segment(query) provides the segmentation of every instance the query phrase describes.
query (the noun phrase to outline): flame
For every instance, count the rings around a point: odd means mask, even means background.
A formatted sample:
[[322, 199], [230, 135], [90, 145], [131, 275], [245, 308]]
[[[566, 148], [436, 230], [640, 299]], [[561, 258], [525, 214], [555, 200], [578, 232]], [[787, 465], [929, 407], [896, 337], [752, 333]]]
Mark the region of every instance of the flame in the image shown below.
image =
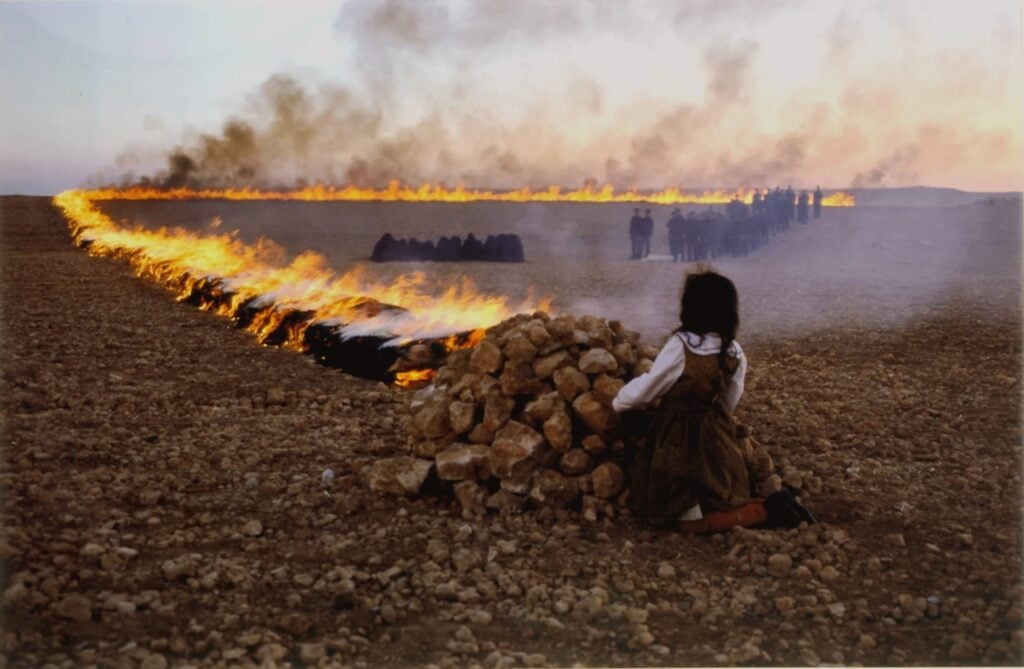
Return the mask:
[[[479, 202], [566, 202], [589, 203], [646, 203], [667, 205], [684, 204], [726, 204], [736, 197], [750, 204], [756, 189], [714, 190], [698, 193], [688, 193], [675, 187], [653, 192], [643, 192], [632, 188], [617, 193], [613, 185], [589, 185], [573, 190], [564, 190], [557, 185], [536, 191], [528, 187], [507, 191], [469, 189], [462, 185], [450, 189], [440, 185], [424, 184], [416, 188], [392, 180], [387, 187], [382, 189], [318, 185], [289, 191], [275, 191], [246, 188], [210, 189], [195, 190], [186, 188], [164, 189], [133, 187], [126, 189], [106, 189], [89, 191], [90, 200], [184, 200], [201, 199], [330, 201], [439, 202], [456, 203]], [[823, 198], [823, 206], [846, 207], [855, 205], [855, 196], [842, 192], [835, 192]]]
[[404, 388], [414, 388], [426, 385], [429, 381], [433, 379], [436, 373], [434, 369], [421, 369], [405, 372], [400, 372], [395, 375], [394, 384]]
[[216, 225], [204, 233], [175, 228], [120, 227], [94, 205], [106, 191], [67, 191], [54, 197], [54, 203], [66, 214], [74, 238], [92, 254], [128, 259], [138, 275], [174, 290], [179, 300], [195, 302], [200, 308], [237, 319], [262, 342], [304, 351], [304, 333], [314, 322], [334, 326], [342, 338], [364, 334], [392, 337], [386, 345], [401, 345], [420, 339], [443, 339], [447, 351], [474, 345], [483, 335], [483, 329], [523, 311], [550, 310], [550, 299], [527, 298], [514, 304], [507, 297], [479, 294], [470, 278], [462, 278], [444, 287], [432, 286], [422, 271], [401, 276], [388, 284], [376, 283], [361, 266], [340, 275], [329, 267], [325, 257], [309, 251], [290, 259], [282, 248], [266, 238], [247, 245], [233, 233], [216, 232]]

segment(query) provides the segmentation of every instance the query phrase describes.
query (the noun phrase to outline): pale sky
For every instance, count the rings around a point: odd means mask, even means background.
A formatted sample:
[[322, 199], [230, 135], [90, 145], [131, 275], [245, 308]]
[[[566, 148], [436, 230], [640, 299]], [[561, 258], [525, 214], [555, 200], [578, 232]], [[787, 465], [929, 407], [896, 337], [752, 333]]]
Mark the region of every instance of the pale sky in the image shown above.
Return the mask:
[[[1020, 0], [876, 2], [694, 0], [680, 1], [481, 0], [457, 2], [360, 0], [351, 2], [54, 2], [0, 3], [0, 193], [51, 193], [124, 175], [153, 175], [165, 169], [167, 153], [179, 147], [194, 160], [203, 179], [249, 179], [284, 184], [296, 180], [373, 184], [389, 178], [497, 188], [553, 184], [577, 186], [588, 178], [622, 187], [727, 187], [787, 184], [836, 188], [917, 185], [949, 186], [971, 190], [1022, 190], [1022, 13]], [[220, 134], [231, 117], [246, 126], [241, 140]]]

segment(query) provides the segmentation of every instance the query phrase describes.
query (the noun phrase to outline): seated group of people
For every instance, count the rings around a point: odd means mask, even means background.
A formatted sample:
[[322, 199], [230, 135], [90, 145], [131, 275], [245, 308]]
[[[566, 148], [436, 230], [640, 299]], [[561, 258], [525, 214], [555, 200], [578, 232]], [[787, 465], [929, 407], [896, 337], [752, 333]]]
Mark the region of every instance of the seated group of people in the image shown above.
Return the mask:
[[436, 244], [430, 240], [420, 241], [415, 238], [407, 239], [396, 239], [389, 233], [385, 233], [375, 245], [370, 259], [375, 262], [400, 261], [431, 261], [448, 262], [471, 261], [508, 262], [524, 262], [525, 258], [522, 241], [517, 234], [489, 235], [483, 243], [470, 232], [464, 241], [458, 236], [442, 237]]

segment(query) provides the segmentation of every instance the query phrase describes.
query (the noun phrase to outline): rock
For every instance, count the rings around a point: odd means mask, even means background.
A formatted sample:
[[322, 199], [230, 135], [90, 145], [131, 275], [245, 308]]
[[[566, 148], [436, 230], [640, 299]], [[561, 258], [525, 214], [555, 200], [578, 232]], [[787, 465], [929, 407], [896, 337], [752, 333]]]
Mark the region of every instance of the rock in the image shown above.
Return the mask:
[[876, 647], [876, 642], [873, 636], [863, 633], [859, 636], [858, 645], [864, 649], [872, 649]]
[[300, 613], [291, 613], [285, 615], [278, 619], [277, 624], [280, 628], [296, 636], [303, 636], [311, 629], [312, 625], [311, 621], [304, 615]]
[[246, 535], [255, 537], [261, 535], [263, 531], [263, 526], [260, 520], [254, 519], [245, 523], [242, 528], [242, 533]]
[[574, 479], [563, 475], [556, 471], [544, 468], [533, 477], [533, 486], [530, 491], [529, 498], [534, 502], [540, 505], [565, 506], [571, 503], [579, 494], [579, 487]]
[[671, 579], [676, 577], [676, 571], [673, 565], [666, 562], [661, 562], [658, 567], [657, 572], [658, 577], [665, 579]]
[[891, 545], [899, 547], [905, 547], [906, 543], [904, 538], [902, 534], [898, 533], [889, 533], [891, 534], [886, 534], [884, 538], [885, 542]]
[[811, 648], [803, 648], [800, 652], [800, 657], [805, 664], [812, 666], [816, 666], [821, 664], [821, 658]]
[[576, 368], [566, 366], [561, 368], [554, 372], [553, 377], [555, 386], [558, 391], [566, 401], [572, 401], [578, 396], [589, 389], [589, 381], [586, 375]]
[[473, 426], [475, 409], [475, 405], [471, 403], [459, 401], [454, 401], [449, 406], [449, 423], [452, 430], [459, 434], [467, 433]]
[[974, 645], [971, 641], [964, 639], [958, 639], [950, 648], [948, 654], [950, 659], [956, 661], [961, 661], [971, 659], [977, 655], [977, 651]]
[[758, 491], [761, 496], [766, 498], [767, 497], [782, 489], [782, 480], [780, 476], [773, 474], [765, 478], [758, 487]]
[[431, 470], [435, 466], [433, 462], [409, 456], [400, 456], [378, 461], [372, 465], [368, 482], [371, 489], [377, 491], [400, 495], [413, 495], [417, 494], [425, 482]]
[[836, 568], [830, 565], [823, 567], [818, 576], [823, 582], [833, 582], [839, 578], [840, 574]]
[[601, 402], [607, 406], [611, 406], [612, 401], [625, 384], [624, 380], [604, 374], [600, 374], [593, 382], [591, 387], [594, 393]]
[[485, 488], [475, 481], [466, 480], [458, 483], [453, 486], [453, 490], [457, 500], [463, 509], [471, 514], [476, 515], [483, 514], [486, 508], [487, 493]]
[[787, 596], [782, 596], [775, 598], [774, 603], [776, 609], [780, 612], [785, 612], [793, 609], [795, 605], [795, 601], [793, 597]]
[[326, 647], [324, 643], [304, 643], [299, 645], [299, 658], [305, 663], [312, 665], [316, 664], [320, 660], [326, 656]]
[[286, 395], [284, 389], [277, 387], [268, 389], [266, 396], [266, 400], [265, 402], [267, 406], [283, 406], [286, 402]]
[[430, 440], [428, 441], [414, 441], [411, 448], [412, 454], [419, 458], [430, 460], [434, 459], [438, 453], [446, 448], [445, 442], [440, 440]]
[[56, 605], [55, 610], [59, 616], [79, 622], [85, 622], [91, 619], [92, 615], [92, 606], [90, 600], [79, 594], [70, 594], [66, 596]]
[[592, 348], [584, 353], [579, 360], [579, 368], [581, 372], [593, 375], [618, 370], [618, 364], [613, 354], [607, 350], [600, 348]]
[[474, 427], [467, 436], [467, 439], [474, 444], [491, 444], [495, 437], [495, 433], [481, 424]]
[[599, 435], [591, 434], [583, 438], [582, 443], [583, 449], [588, 453], [594, 456], [599, 456], [603, 454], [607, 447], [605, 441]]
[[411, 430], [414, 435], [428, 439], [434, 439], [444, 436], [451, 428], [449, 417], [449, 407], [451, 400], [446, 396], [439, 394], [434, 396], [417, 410], [412, 421]]
[[549, 418], [555, 411], [563, 409], [565, 405], [559, 394], [556, 391], [543, 394], [537, 399], [527, 403], [524, 409], [523, 414], [526, 420], [536, 425], [541, 424]]
[[550, 377], [559, 369], [572, 363], [572, 358], [568, 352], [564, 350], [560, 350], [546, 356], [538, 358], [533, 362], [533, 369], [535, 376], [539, 379], [545, 379]]
[[558, 410], [551, 414], [549, 418], [543, 423], [543, 433], [548, 442], [555, 451], [565, 452], [572, 446], [572, 422], [568, 415], [562, 410]]
[[287, 649], [279, 643], [268, 643], [261, 646], [256, 652], [256, 657], [263, 663], [271, 665], [283, 659], [288, 653]]
[[515, 407], [515, 401], [511, 398], [504, 395], [498, 392], [492, 392], [486, 398], [484, 405], [483, 419], [480, 424], [488, 431], [495, 433], [499, 430], [508, 422]]
[[541, 383], [534, 375], [532, 366], [526, 363], [514, 362], [508, 362], [499, 379], [502, 391], [506, 396], [527, 395], [537, 393], [541, 387]]
[[547, 660], [545, 655], [540, 653], [532, 653], [525, 655], [522, 659], [523, 663], [528, 667], [543, 667], [547, 665]]
[[543, 436], [525, 424], [512, 420], [496, 434], [491, 449], [491, 463], [494, 474], [500, 478], [507, 479], [524, 478], [534, 468], [539, 460], [545, 443]]
[[602, 499], [608, 499], [614, 496], [620, 492], [625, 482], [625, 476], [622, 470], [617, 464], [610, 462], [606, 462], [595, 468], [591, 475], [594, 490], [593, 495]]
[[435, 461], [439, 478], [449, 481], [482, 481], [491, 477], [490, 449], [486, 446], [478, 444], [470, 445], [456, 444], [437, 454]]
[[789, 554], [782, 553], [777, 553], [770, 556], [768, 560], [769, 571], [773, 576], [780, 577], [788, 575], [792, 564], [792, 560]]
[[90, 542], [82, 546], [83, 547], [79, 550], [79, 554], [84, 557], [97, 557], [105, 553], [105, 549], [101, 545]]
[[526, 337], [518, 333], [509, 339], [504, 348], [504, 354], [508, 360], [521, 363], [532, 363], [537, 356], [537, 347]]
[[146, 656], [139, 665], [140, 669], [166, 669], [168, 665], [167, 659], [161, 654], [154, 653]]
[[592, 464], [592, 460], [585, 450], [574, 448], [563, 453], [559, 461], [559, 466], [562, 472], [569, 476], [577, 476], [590, 470]]
[[631, 370], [633, 376], [639, 376], [650, 371], [653, 365], [653, 360], [641, 357], [633, 366]]
[[627, 368], [635, 364], [637, 357], [636, 349], [629, 343], [623, 342], [613, 346], [611, 351], [620, 367]]
[[619, 425], [619, 415], [612, 409], [602, 404], [593, 393], [585, 392], [574, 400], [572, 404], [574, 411], [591, 431], [601, 434], [609, 432]]
[[502, 366], [504, 359], [501, 349], [491, 340], [486, 338], [475, 347], [470, 357], [470, 367], [473, 371], [481, 373], [490, 374], [497, 372]]
[[506, 510], [516, 512], [522, 510], [527, 500], [521, 495], [514, 494], [506, 489], [500, 489], [485, 500], [485, 508], [498, 511]]

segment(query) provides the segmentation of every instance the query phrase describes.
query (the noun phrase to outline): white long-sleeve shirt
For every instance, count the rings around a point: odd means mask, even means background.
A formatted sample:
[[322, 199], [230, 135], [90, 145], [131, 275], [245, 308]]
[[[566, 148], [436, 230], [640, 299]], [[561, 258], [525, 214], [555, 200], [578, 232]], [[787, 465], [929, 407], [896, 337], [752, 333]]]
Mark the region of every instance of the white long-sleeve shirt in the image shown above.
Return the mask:
[[[709, 333], [702, 336], [689, 332], [683, 332], [672, 335], [658, 354], [649, 371], [633, 379], [620, 390], [613, 401], [613, 407], [618, 413], [653, 402], [667, 392], [683, 374], [685, 363], [685, 349], [702, 356], [717, 355], [721, 349], [721, 338], [716, 333]], [[745, 376], [747, 369], [747, 360], [738, 342], [732, 341], [728, 353], [738, 359], [738, 366], [724, 394], [724, 400], [730, 411], [734, 409], [743, 393]]]

